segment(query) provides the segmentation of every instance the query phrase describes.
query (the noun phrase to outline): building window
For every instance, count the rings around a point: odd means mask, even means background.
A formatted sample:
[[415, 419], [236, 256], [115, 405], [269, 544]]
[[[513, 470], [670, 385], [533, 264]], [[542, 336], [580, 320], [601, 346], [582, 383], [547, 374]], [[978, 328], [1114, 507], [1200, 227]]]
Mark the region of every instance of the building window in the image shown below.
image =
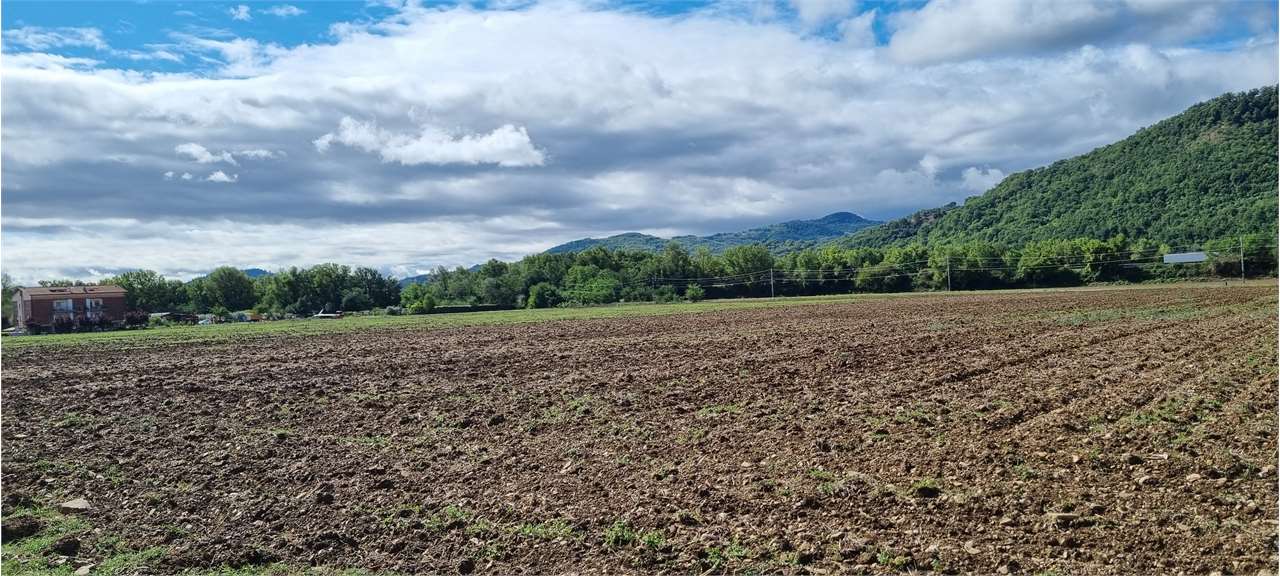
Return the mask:
[[53, 307], [54, 312], [61, 312], [70, 313], [74, 311], [73, 303], [73, 299], [63, 299], [61, 300], [54, 300]]
[[100, 311], [103, 307], [102, 299], [98, 298], [92, 299], [85, 299], [85, 306], [86, 310], [91, 311]]

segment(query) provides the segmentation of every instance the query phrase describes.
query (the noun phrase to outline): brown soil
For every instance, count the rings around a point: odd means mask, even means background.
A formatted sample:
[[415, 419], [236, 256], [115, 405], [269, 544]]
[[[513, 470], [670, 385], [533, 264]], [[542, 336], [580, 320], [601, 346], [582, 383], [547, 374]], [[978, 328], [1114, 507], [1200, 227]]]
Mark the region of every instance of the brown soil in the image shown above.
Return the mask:
[[163, 546], [169, 551], [159, 571], [273, 563], [359, 567], [376, 571], [510, 573], [937, 571], [967, 573], [1254, 573], [1277, 562], [1276, 288], [1180, 288], [913, 297], [658, 317], [264, 339], [238, 343], [164, 345], [145, 350], [92, 347], [17, 350], [4, 354], [3, 486], [47, 507], [80, 495], [92, 501], [91, 524], [138, 547]]

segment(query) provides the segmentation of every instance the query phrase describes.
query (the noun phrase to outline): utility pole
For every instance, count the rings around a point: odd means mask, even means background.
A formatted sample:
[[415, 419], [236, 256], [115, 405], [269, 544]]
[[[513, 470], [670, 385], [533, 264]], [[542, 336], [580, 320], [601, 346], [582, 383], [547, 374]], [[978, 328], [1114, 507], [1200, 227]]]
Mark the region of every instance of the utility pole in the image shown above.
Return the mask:
[[1242, 284], [1245, 280], [1245, 268], [1244, 245], [1244, 238], [1242, 235], [1239, 240], [1240, 240], [1239, 252], [1240, 258], [1240, 273]]
[[771, 267], [769, 271], [770, 276], [771, 299], [775, 297], [774, 272]]
[[951, 276], [951, 260], [948, 255], [947, 262], [947, 289], [949, 293], [952, 289]]

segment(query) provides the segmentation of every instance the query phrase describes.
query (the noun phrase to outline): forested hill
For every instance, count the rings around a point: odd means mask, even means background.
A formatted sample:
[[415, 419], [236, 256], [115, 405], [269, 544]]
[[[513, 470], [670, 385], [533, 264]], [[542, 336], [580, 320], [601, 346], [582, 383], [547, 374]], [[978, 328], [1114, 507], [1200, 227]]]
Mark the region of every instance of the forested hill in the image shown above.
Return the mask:
[[1277, 233], [1277, 88], [1272, 86], [1241, 93], [1230, 93], [1194, 106], [1180, 114], [1143, 129], [1121, 141], [1045, 167], [1012, 174], [987, 193], [967, 200], [964, 204], [928, 210], [861, 231], [838, 241], [847, 246], [890, 246], [917, 241], [930, 244], [982, 240], [1016, 246], [1037, 240], [1086, 237], [1104, 239], [1120, 234], [1178, 245], [1251, 233]]
[[577, 240], [553, 247], [547, 253], [570, 253], [584, 251], [598, 245], [613, 250], [625, 249], [652, 252], [660, 252], [668, 242], [675, 241], [691, 252], [703, 246], [715, 254], [731, 247], [753, 244], [763, 244], [776, 254], [790, 252], [830, 241], [879, 223], [848, 212], [838, 212], [813, 220], [794, 220], [738, 232], [720, 233], [708, 236], [677, 236], [669, 239], [638, 233], [626, 233], [600, 239], [590, 238]]

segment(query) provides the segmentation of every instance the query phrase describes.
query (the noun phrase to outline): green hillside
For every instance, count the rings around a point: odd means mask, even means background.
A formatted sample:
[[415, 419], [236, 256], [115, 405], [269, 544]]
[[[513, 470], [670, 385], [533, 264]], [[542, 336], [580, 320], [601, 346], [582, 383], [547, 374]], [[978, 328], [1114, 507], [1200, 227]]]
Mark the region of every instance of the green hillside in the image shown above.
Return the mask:
[[591, 238], [576, 240], [550, 248], [546, 253], [576, 253], [598, 246], [614, 250], [628, 250], [650, 252], [660, 252], [669, 241], [677, 242], [690, 251], [705, 247], [717, 254], [731, 247], [753, 244], [764, 244], [773, 253], [780, 254], [802, 249], [842, 237], [850, 233], [880, 223], [849, 212], [837, 212], [815, 220], [796, 220], [735, 232], [720, 233], [707, 236], [678, 236], [668, 239], [640, 233], [626, 233], [599, 239]]
[[1045, 167], [1012, 174], [987, 193], [967, 200], [963, 205], [927, 210], [852, 234], [839, 242], [849, 246], [879, 246], [900, 245], [916, 241], [933, 244], [981, 240], [1016, 246], [1039, 240], [1086, 237], [1104, 239], [1118, 235], [1180, 245], [1250, 233], [1277, 233], [1277, 88], [1272, 86], [1241, 93], [1230, 93], [1194, 106], [1180, 114], [1143, 129], [1121, 141]]

